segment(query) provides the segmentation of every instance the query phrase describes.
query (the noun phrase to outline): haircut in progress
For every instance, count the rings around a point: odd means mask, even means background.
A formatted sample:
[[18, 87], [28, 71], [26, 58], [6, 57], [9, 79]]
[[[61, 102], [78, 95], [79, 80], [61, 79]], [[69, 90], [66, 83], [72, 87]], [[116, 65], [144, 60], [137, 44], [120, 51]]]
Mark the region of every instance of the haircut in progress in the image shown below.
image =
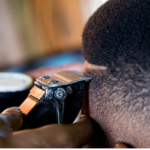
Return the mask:
[[[86, 61], [87, 61], [84, 66], [84, 74], [93, 78], [89, 86], [89, 96], [87, 102], [87, 107], [89, 115], [98, 125], [96, 138], [98, 143], [103, 143], [99, 140], [105, 138], [108, 145], [98, 145], [104, 147], [113, 147], [114, 144], [118, 142], [122, 142], [130, 145], [134, 147], [150, 147], [150, 75], [150, 0], [109, 0], [103, 5], [91, 16], [84, 29], [83, 34], [83, 54]], [[101, 131], [105, 134], [102, 138], [98, 135]]]

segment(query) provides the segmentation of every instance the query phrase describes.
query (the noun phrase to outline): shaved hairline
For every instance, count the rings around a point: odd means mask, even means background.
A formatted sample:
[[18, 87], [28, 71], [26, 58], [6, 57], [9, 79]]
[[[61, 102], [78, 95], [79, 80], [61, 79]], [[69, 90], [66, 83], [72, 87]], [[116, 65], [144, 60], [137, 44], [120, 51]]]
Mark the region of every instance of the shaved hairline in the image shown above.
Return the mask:
[[104, 66], [100, 66], [92, 64], [91, 64], [87, 61], [84, 62], [82, 73], [83, 72], [85, 72], [85, 69], [89, 69], [100, 70], [106, 71], [107, 69], [108, 68]]

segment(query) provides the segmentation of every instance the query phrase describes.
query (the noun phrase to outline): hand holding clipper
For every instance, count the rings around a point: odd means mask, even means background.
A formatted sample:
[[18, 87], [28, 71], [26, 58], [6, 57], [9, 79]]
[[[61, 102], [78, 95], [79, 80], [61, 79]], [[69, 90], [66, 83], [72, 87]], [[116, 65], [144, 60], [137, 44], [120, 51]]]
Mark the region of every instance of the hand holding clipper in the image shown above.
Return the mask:
[[79, 72], [73, 71], [63, 71], [50, 76], [44, 76], [36, 79], [36, 80], [33, 87], [30, 91], [30, 93], [27, 98], [20, 106], [21, 111], [24, 113], [24, 122], [22, 128], [34, 128], [42, 126], [47, 124], [56, 123], [60, 124], [63, 123], [68, 124], [73, 122], [77, 116], [82, 106], [83, 99], [84, 97], [85, 85], [91, 78], [83, 76], [83, 74]]

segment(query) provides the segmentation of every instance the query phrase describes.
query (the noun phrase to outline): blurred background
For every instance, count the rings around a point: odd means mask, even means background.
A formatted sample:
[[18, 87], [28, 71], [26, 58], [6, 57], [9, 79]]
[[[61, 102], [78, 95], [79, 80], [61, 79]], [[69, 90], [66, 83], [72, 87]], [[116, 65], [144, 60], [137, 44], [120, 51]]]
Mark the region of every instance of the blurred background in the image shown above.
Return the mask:
[[0, 71], [5, 71], [22, 72], [27, 71], [41, 67], [45, 67], [64, 65], [69, 63], [78, 62], [84, 63], [81, 52], [81, 39], [82, 31], [86, 22], [91, 15], [99, 6], [103, 4], [106, 0], [0, 0]]

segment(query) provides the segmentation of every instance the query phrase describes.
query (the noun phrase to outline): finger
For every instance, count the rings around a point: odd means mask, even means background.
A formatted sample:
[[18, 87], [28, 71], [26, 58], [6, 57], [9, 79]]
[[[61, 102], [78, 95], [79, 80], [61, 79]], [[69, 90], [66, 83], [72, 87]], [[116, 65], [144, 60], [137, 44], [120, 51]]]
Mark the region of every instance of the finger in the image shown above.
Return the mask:
[[23, 115], [21, 111], [18, 107], [13, 107], [9, 108], [5, 110], [1, 113], [0, 118], [0, 119], [2, 123], [2, 120], [4, 125], [9, 127], [10, 128], [14, 131], [18, 130], [18, 128], [19, 130], [21, 126], [23, 121]]
[[114, 148], [128, 148], [125, 144], [121, 143], [117, 143], [119, 144], [116, 144]]
[[13, 143], [12, 147], [22, 147], [31, 148], [36, 147], [45, 148], [43, 147], [51, 148], [49, 147], [62, 148], [81, 147], [88, 143], [92, 137], [93, 133], [93, 130], [92, 125], [90, 121], [87, 117], [82, 117], [79, 122], [72, 124], [68, 125], [62, 124], [61, 125], [55, 124], [49, 125], [36, 129], [28, 130], [24, 130], [13, 133], [13, 138], [11, 139], [11, 143]]
[[66, 142], [66, 147], [82, 147], [88, 143], [89, 143], [92, 137], [94, 132], [91, 121], [90, 120], [86, 115], [82, 115], [79, 121], [80, 122], [75, 123], [70, 125], [70, 129], [69, 133], [71, 133], [69, 137], [70, 137], [70, 138], [69, 142]]

